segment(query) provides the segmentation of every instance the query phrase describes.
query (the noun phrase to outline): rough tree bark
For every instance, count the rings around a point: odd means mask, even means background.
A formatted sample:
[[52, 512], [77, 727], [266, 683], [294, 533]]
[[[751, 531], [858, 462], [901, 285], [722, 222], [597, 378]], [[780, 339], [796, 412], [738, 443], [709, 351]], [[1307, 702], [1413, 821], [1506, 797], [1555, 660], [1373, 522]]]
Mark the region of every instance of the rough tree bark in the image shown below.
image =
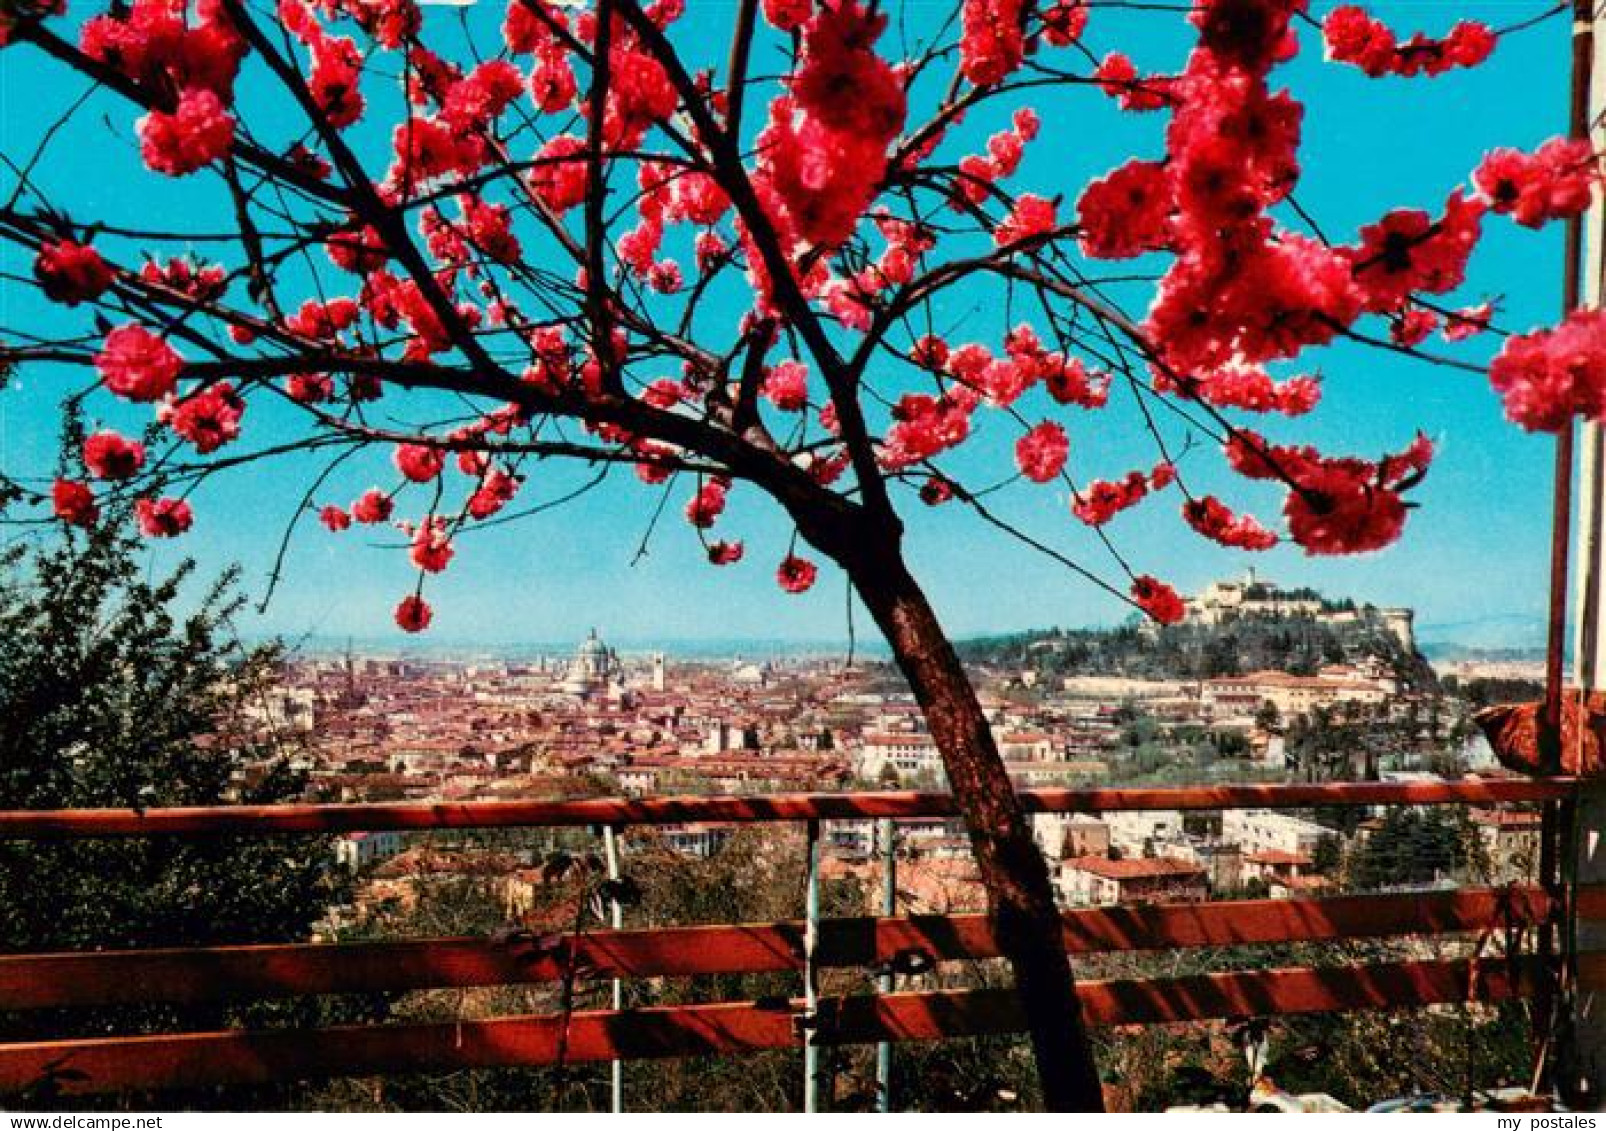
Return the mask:
[[906, 566], [896, 537], [856, 547], [840, 559], [854, 586], [883, 633], [924, 714], [969, 834], [1001, 953], [1010, 964], [1024, 1010], [1046, 1110], [1058, 1112], [1103, 1111], [1102, 1088], [1082, 1014], [1048, 869], [1008, 775], [972, 682], [926, 596]]

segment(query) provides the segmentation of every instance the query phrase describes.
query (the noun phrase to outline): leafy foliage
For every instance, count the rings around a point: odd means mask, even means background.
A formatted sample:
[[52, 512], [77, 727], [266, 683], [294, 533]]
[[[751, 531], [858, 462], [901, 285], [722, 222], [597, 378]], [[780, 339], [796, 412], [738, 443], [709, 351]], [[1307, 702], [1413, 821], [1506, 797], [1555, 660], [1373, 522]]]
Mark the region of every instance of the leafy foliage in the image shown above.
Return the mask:
[[[262, 690], [277, 658], [274, 648], [243, 649], [229, 631], [233, 578], [227, 575], [205, 590], [191, 612], [179, 613], [193, 570], [187, 563], [158, 581], [145, 578], [131, 538], [110, 523], [86, 537], [8, 551], [0, 580], [0, 805], [7, 808], [118, 807], [276, 802], [297, 798], [302, 788], [281, 744], [244, 734], [242, 709]], [[324, 838], [152, 839], [58, 843], [0, 842], [0, 950], [40, 950], [299, 940], [339, 891]]]

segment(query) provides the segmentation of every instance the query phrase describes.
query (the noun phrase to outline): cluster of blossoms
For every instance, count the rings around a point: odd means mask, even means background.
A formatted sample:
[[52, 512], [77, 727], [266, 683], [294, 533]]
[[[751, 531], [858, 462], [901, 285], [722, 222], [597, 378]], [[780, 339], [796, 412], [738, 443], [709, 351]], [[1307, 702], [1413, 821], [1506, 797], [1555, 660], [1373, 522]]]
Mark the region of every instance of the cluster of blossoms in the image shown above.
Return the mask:
[[760, 390], [761, 394], [779, 410], [785, 412], [801, 412], [808, 406], [808, 367], [796, 360], [788, 360], [779, 363], [769, 369], [764, 376]]
[[686, 506], [686, 518], [691, 525], [699, 529], [711, 528], [725, 509], [731, 481], [720, 476], [705, 481]]
[[1319, 382], [1311, 376], [1298, 376], [1281, 381], [1274, 380], [1262, 366], [1236, 362], [1227, 364], [1193, 378], [1175, 380], [1163, 371], [1154, 378], [1153, 387], [1160, 392], [1170, 392], [1184, 384], [1192, 397], [1221, 408], [1235, 408], [1258, 413], [1278, 413], [1292, 417], [1306, 414], [1315, 408], [1320, 399], [1321, 389]]
[[1532, 155], [1505, 148], [1490, 151], [1473, 174], [1474, 184], [1489, 200], [1494, 211], [1509, 215], [1520, 224], [1536, 228], [1549, 221], [1578, 215], [1589, 207], [1595, 187], [1601, 179], [1600, 163], [1589, 140], [1558, 138], [1545, 142]]
[[222, 297], [227, 288], [227, 274], [221, 266], [216, 264], [199, 263], [189, 256], [174, 256], [163, 263], [148, 259], [140, 268], [140, 277], [143, 282], [172, 290], [200, 302], [208, 302]]
[[1119, 480], [1092, 480], [1081, 489], [1071, 503], [1072, 513], [1085, 524], [1095, 527], [1103, 526], [1120, 513], [1140, 503], [1153, 491], [1162, 490], [1175, 481], [1175, 469], [1169, 462], [1158, 464], [1149, 474], [1135, 469]]
[[1322, 25], [1328, 60], [1355, 65], [1372, 78], [1387, 75], [1411, 76], [1424, 75], [1435, 76], [1455, 68], [1476, 66], [1491, 56], [1498, 38], [1486, 24], [1471, 20], [1457, 22], [1443, 39], [1434, 39], [1418, 32], [1402, 44], [1392, 30], [1358, 6], [1345, 5], [1332, 9]]
[[962, 11], [961, 72], [968, 81], [979, 87], [996, 85], [1021, 67], [1025, 53], [1025, 0], [965, 0]]
[[[110, 430], [104, 430], [86, 437], [81, 454], [85, 466], [91, 478], [113, 482], [131, 479], [139, 473], [147, 460], [144, 445]], [[92, 486], [81, 480], [58, 478], [53, 483], [51, 493], [52, 511], [57, 518], [70, 526], [91, 527], [99, 520], [100, 511]], [[135, 499], [135, 516], [141, 531], [150, 537], [172, 537], [189, 529], [193, 520], [190, 504], [182, 500], [141, 498]]]
[[[756, 191], [788, 255], [813, 257], [818, 249], [835, 249], [850, 237], [876, 194], [887, 169], [887, 149], [904, 124], [908, 104], [901, 77], [873, 48], [886, 26], [886, 15], [861, 8], [857, 0], [844, 0], [821, 6], [801, 29], [801, 56], [787, 95], [775, 98], [769, 106], [769, 121], [758, 137], [754, 178]], [[756, 248], [749, 247], [749, 265], [761, 295], [770, 293], [770, 281]], [[825, 280], [823, 262], [804, 284], [817, 292]]]
[[[1486, 212], [1492, 208], [1534, 223], [1585, 207], [1598, 172], [1588, 150], [1554, 143], [1534, 156], [1492, 154], [1475, 179], [1482, 196], [1452, 192], [1441, 214], [1401, 208], [1362, 228], [1355, 246], [1335, 247], [1279, 228], [1269, 214], [1297, 182], [1302, 108], [1285, 92], [1270, 90], [1269, 73], [1298, 50], [1290, 21], [1305, 11], [1305, 0], [1208, 0], [1192, 14], [1200, 39], [1180, 75], [1147, 84], [1174, 107], [1163, 161], [1132, 160], [1087, 187], [1077, 205], [1082, 249], [1092, 257], [1125, 258], [1163, 250], [1174, 255], [1143, 328], [1160, 353], [1153, 366], [1153, 388], [1226, 408], [1300, 415], [1315, 407], [1321, 389], [1312, 377], [1273, 381], [1263, 365], [1326, 343], [1367, 312], [1389, 316], [1394, 342], [1412, 348], [1439, 325], [1436, 316], [1413, 303], [1416, 295], [1444, 295], [1461, 285]], [[1248, 432], [1228, 443], [1229, 464], [1248, 477], [1278, 481], [1288, 489], [1284, 510], [1291, 538], [1312, 553], [1346, 553], [1378, 548], [1398, 537], [1407, 510], [1401, 493], [1421, 479], [1433, 449], [1425, 441], [1383, 461], [1323, 457], [1311, 449], [1273, 448]], [[1488, 55], [1495, 38], [1479, 25], [1464, 22], [1443, 41], [1412, 40], [1404, 44], [1356, 9], [1340, 8], [1325, 23], [1329, 55], [1377, 73], [1418, 73], [1476, 64]], [[1187, 504], [1184, 518], [1202, 534], [1239, 548], [1265, 548], [1277, 540], [1272, 532], [1208, 497]], [[1121, 482], [1090, 484], [1076, 504], [1083, 521], [1102, 522], [1142, 498], [1149, 484], [1139, 472]], [[1454, 336], [1465, 336], [1488, 324], [1488, 311], [1454, 321]], [[1102, 77], [1110, 84], [1130, 84], [1137, 72], [1117, 59]]]
[[1213, 496], [1203, 496], [1184, 503], [1182, 510], [1183, 518], [1191, 528], [1203, 536], [1230, 548], [1252, 551], [1262, 551], [1274, 547], [1278, 541], [1277, 535], [1257, 521], [1253, 516], [1236, 514]]
[[96, 299], [111, 287], [115, 278], [113, 270], [92, 246], [67, 240], [45, 242], [34, 259], [33, 274], [45, 296], [53, 301], [71, 306]]
[[[1031, 326], [1022, 323], [1006, 334], [1003, 356], [997, 356], [985, 346], [975, 342], [953, 347], [932, 335], [917, 341], [910, 358], [917, 365], [948, 380], [941, 395], [914, 393], [904, 394], [893, 407], [892, 419], [881, 454], [881, 464], [892, 471], [929, 459], [960, 444], [970, 436], [972, 416], [981, 404], [1006, 409], [1040, 383], [1057, 403], [1091, 409], [1102, 408], [1108, 399], [1109, 376], [1090, 374], [1081, 361], [1045, 347]], [[1017, 448], [1017, 462], [1028, 477], [1043, 483], [1057, 477], [1069, 444], [1061, 425], [1046, 423], [1035, 427]]]
[[[455, 468], [473, 483], [457, 519], [432, 511], [418, 523], [396, 520], [395, 525], [408, 539], [410, 561], [422, 574], [444, 572], [455, 555], [453, 536], [460, 524], [469, 520], [483, 521], [499, 513], [514, 499], [523, 481], [514, 471], [493, 462], [489, 455], [465, 446], [456, 451]], [[401, 478], [401, 486], [388, 492], [378, 487], [367, 490], [346, 508], [331, 504], [319, 508], [318, 519], [331, 533], [349, 530], [353, 524], [380, 525], [392, 521], [397, 492], [408, 484], [433, 484], [442, 479], [449, 465], [449, 446], [470, 444], [479, 434], [505, 426], [505, 416], [454, 431], [439, 443], [401, 443], [392, 450], [392, 461]], [[432, 610], [417, 592], [398, 605], [395, 618], [398, 625], [408, 632], [422, 631], [432, 619]]]
[[1077, 42], [1085, 29], [1088, 13], [1088, 0], [1054, 0], [1038, 5], [1021, 0], [964, 0], [961, 14], [960, 69], [966, 80], [978, 87], [996, 86], [1021, 68], [1029, 48], [1028, 35], [1032, 30], [1030, 20], [1036, 17], [1044, 41], [1059, 48]]
[[[876, 52], [888, 25], [880, 6], [867, 0], [762, 0], [767, 23], [791, 37], [795, 67], [770, 103], [747, 161], [758, 206], [804, 299], [838, 324], [831, 332], [869, 331], [894, 291], [918, 279], [946, 224], [895, 202], [934, 188], [960, 216], [976, 220], [1003, 259], [1071, 230], [1091, 258], [1173, 257], [1142, 326], [1152, 389], [1213, 407], [1298, 416], [1321, 397], [1313, 377], [1274, 378], [1275, 364], [1335, 338], [1366, 315], [1381, 316], [1394, 342], [1412, 349], [1436, 330], [1456, 341], [1489, 325], [1492, 306], [1443, 315], [1419, 300], [1460, 287], [1488, 212], [1520, 224], [1577, 216], [1590, 202], [1601, 167], [1587, 142], [1549, 142], [1532, 153], [1497, 149], [1438, 210], [1395, 209], [1338, 247], [1283, 228], [1275, 216], [1298, 181], [1302, 106], [1270, 78], [1298, 50], [1293, 25], [1309, 0], [1199, 0], [1190, 17], [1199, 39], [1179, 74], [1147, 75], [1120, 52], [1104, 54], [1090, 79], [1127, 112], [1166, 111], [1165, 154], [1128, 161], [1087, 186], [1062, 228], [1059, 200], [999, 186], [1018, 169], [1041, 127], [1030, 108], [1015, 109], [1008, 127], [937, 175], [922, 166], [974, 98], [979, 104], [1041, 45], [1067, 46], [1082, 36], [1087, 0], [960, 0], [957, 86], [930, 130], [916, 131], [900, 149], [912, 87], [925, 66], [898, 66]], [[345, 203], [311, 229], [330, 261], [361, 283], [353, 297], [318, 297], [270, 328], [323, 356], [283, 379], [287, 396], [306, 405], [381, 396], [380, 366], [357, 363], [395, 358], [422, 364], [454, 349], [453, 315], [496, 346], [521, 341], [530, 348], [524, 380], [543, 395], [601, 396], [609, 360], [633, 361], [634, 312], [621, 315], [611, 350], [587, 344], [585, 333], [562, 320], [536, 326], [502, 292], [531, 252], [514, 232], [521, 211], [557, 223], [588, 200], [592, 146], [576, 65], [593, 66], [597, 16], [562, 0], [509, 0], [502, 29], [505, 51], [461, 66], [420, 43], [415, 0], [276, 0], [281, 25], [301, 48], [310, 98], [329, 127], [349, 131], [368, 114], [364, 78], [401, 74], [405, 117], [390, 136], [390, 168], [376, 188], [392, 219], [412, 212], [444, 305], [380, 230], [390, 221]], [[752, 346], [765, 413], [806, 414], [813, 405], [829, 438], [838, 411], [797, 358], [769, 361], [791, 304], [778, 302], [751, 202], [732, 220], [732, 203], [688, 114], [667, 131], [691, 142], [652, 157], [648, 133], [670, 125], [683, 95], [634, 25], [619, 17], [607, 29], [609, 75], [599, 141], [616, 183], [635, 163], [637, 223], [611, 235], [619, 295], [675, 294], [697, 273], [739, 261], [759, 298], [742, 334], [768, 326], [772, 336]], [[245, 44], [217, 0], [137, 0], [84, 24], [83, 50], [139, 86], [155, 108], [139, 125], [142, 152], [151, 169], [176, 176], [204, 167], [230, 151], [236, 133], [232, 107]], [[979, 408], [1010, 409], [1038, 385], [1059, 405], [1102, 407], [1111, 378], [1051, 348], [1028, 325], [1009, 330], [1002, 347], [917, 341], [907, 359], [930, 379], [925, 391], [901, 393], [875, 455], [890, 472], [928, 463], [974, 436]], [[1234, 471], [1284, 488], [1288, 537], [1311, 553], [1350, 553], [1389, 545], [1404, 523], [1405, 497], [1428, 467], [1431, 444], [1377, 460], [1328, 456], [1236, 431], [1226, 458]], [[513, 406], [458, 432], [393, 452], [399, 489], [322, 507], [317, 516], [332, 531], [392, 522], [398, 491], [412, 483], [437, 496], [426, 516], [397, 524], [424, 574], [447, 568], [454, 534], [507, 508], [522, 485], [516, 470], [464, 449], [455, 467], [469, 480], [451, 517], [437, 513], [455, 448], [532, 422]], [[1509, 341], [1490, 372], [1509, 415], [1526, 428], [1557, 429], [1576, 413], [1606, 417], [1606, 338], [1594, 313]], [[246, 400], [230, 381], [178, 388], [187, 363], [161, 334], [134, 323], [112, 328], [94, 360], [107, 390], [156, 409], [158, 423], [206, 455], [239, 437]], [[89, 244], [58, 238], [40, 246], [33, 273], [46, 297], [73, 306], [140, 282], [187, 294], [211, 317], [229, 276], [219, 267], [177, 258], [122, 275]], [[1436, 74], [1487, 57], [1496, 38], [1477, 23], [1461, 22], [1444, 39], [1399, 41], [1383, 24], [1345, 6], [1323, 25], [1329, 57], [1374, 74]], [[1090, 482], [1072, 494], [1077, 519], [1097, 528], [1175, 480], [1171, 464]], [[1182, 517], [1199, 534], [1234, 549], [1267, 550], [1279, 535], [1211, 495], [1189, 499]], [[727, 375], [689, 360], [679, 375], [645, 384], [643, 405], [695, 416], [715, 404]], [[1054, 421], [1035, 423], [1014, 445], [1020, 475], [1044, 484], [1064, 476], [1071, 439]], [[621, 426], [586, 424], [590, 438], [635, 460], [638, 477], [663, 485], [681, 451]], [[122, 481], [140, 474], [146, 450], [115, 432], [99, 432], [83, 444], [88, 479]], [[179, 534], [194, 520], [187, 502], [162, 497], [138, 501], [140, 527], [152, 537]], [[726, 509], [731, 480], [703, 478], [684, 509], [700, 532], [716, 527]], [[1169, 623], [1182, 615], [1176, 591], [1151, 576], [1134, 579], [1130, 596], [1148, 615]], [[805, 443], [794, 459], [818, 484], [831, 485], [848, 467], [846, 448]], [[97, 520], [90, 482], [62, 479], [51, 490], [55, 512], [68, 523]], [[515, 190], [510, 204], [492, 200], [508, 136], [547, 138], [504, 187]], [[818, 567], [793, 553], [779, 564], [777, 580], [790, 593], [813, 585]], [[715, 72], [691, 76], [714, 119], [735, 114]], [[920, 468], [920, 497], [934, 506], [962, 490], [933, 468]], [[419, 631], [433, 614], [419, 590], [396, 608], [402, 628]], [[711, 563], [741, 560], [741, 541], [702, 539]], [[661, 29], [682, 15], [683, 0], [658, 0], [646, 15]], [[286, 159], [319, 178], [330, 165], [304, 147]], [[262, 325], [251, 319], [227, 327], [242, 346]], [[779, 418], [795, 437], [805, 436], [814, 418]], [[369, 51], [395, 52], [394, 65], [371, 68]], [[372, 45], [329, 29], [355, 22]]]
[[1569, 315], [1559, 326], [1509, 338], [1489, 369], [1491, 383], [1502, 398], [1507, 417], [1529, 431], [1558, 431], [1566, 427], [1576, 414], [1599, 420], [1606, 419], [1606, 310], [1578, 310]]
[[996, 226], [993, 234], [995, 242], [1000, 246], [1013, 245], [1053, 233], [1057, 227], [1056, 204], [1051, 200], [1031, 194], [1022, 194], [1015, 202], [1008, 216]]
[[1122, 109], [1133, 112], [1143, 112], [1161, 109], [1174, 101], [1176, 93], [1170, 81], [1164, 77], [1153, 76], [1141, 77], [1135, 64], [1125, 53], [1110, 51], [1095, 70], [1093, 76], [1103, 91], [1117, 102]]
[[[659, 162], [642, 161], [638, 173], [640, 219], [636, 227], [622, 234], [614, 245], [622, 265], [658, 293], [676, 293], [684, 283], [685, 275], [678, 261], [659, 257], [667, 228], [678, 223], [702, 226], [696, 242], [699, 265], [717, 262], [725, 250], [723, 242], [713, 230], [730, 208], [730, 200], [711, 175]], [[580, 194], [585, 193], [582, 180]]]
[[1393, 543], [1403, 530], [1407, 507], [1402, 494], [1422, 480], [1433, 457], [1433, 444], [1420, 434], [1404, 451], [1372, 461], [1349, 457], [1328, 457], [1307, 446], [1274, 445], [1254, 433], [1240, 430], [1226, 444], [1228, 463], [1240, 474], [1251, 479], [1284, 481], [1289, 487], [1283, 507], [1290, 537], [1310, 554], [1349, 554], [1381, 549]]
[[984, 153], [972, 153], [962, 158], [957, 165], [957, 175], [950, 193], [949, 207], [956, 212], [964, 212], [968, 207], [983, 205], [993, 196], [998, 181], [1015, 175], [1025, 155], [1027, 145], [1037, 138], [1041, 127], [1040, 119], [1031, 107], [1021, 107], [1012, 114], [1010, 128], [995, 132], [988, 139]]
[[87, 56], [113, 69], [149, 93], [157, 106], [137, 123], [142, 156], [148, 168], [172, 177], [192, 173], [226, 154], [233, 144], [235, 121], [230, 109], [235, 80], [248, 48], [218, 0], [204, 0], [193, 8], [176, 0], [135, 0], [126, 12], [95, 16], [84, 23], [80, 33], [80, 47]]

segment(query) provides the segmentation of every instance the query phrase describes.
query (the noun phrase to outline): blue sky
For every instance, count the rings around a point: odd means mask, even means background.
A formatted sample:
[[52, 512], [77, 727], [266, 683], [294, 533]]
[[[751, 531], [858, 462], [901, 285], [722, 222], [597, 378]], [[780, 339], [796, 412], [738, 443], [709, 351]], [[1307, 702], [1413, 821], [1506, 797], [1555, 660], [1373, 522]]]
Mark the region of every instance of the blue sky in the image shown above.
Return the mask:
[[[1371, 456], [1402, 447], [1420, 427], [1441, 444], [1402, 543], [1380, 555], [1316, 560], [1295, 549], [1248, 556], [1203, 543], [1179, 522], [1174, 499], [1118, 518], [1109, 531], [1135, 566], [1188, 590], [1252, 563], [1268, 576], [1381, 603], [1414, 605], [1427, 623], [1539, 612], [1543, 608], [1551, 443], [1506, 425], [1486, 381], [1349, 345], [1310, 356], [1324, 377], [1325, 402], [1308, 420], [1266, 428], [1273, 436]], [[746, 540], [747, 560], [734, 568], [712, 569], [678, 514], [690, 487], [678, 489], [643, 558], [636, 555], [657, 500], [625, 470], [576, 502], [547, 514], [463, 536], [454, 565], [427, 590], [438, 614], [433, 644], [571, 640], [595, 623], [615, 640], [767, 638], [832, 641], [846, 636], [848, 603], [842, 578], [826, 569], [812, 593], [790, 598], [774, 587], [773, 571], [791, 532], [771, 504], [737, 490], [721, 531]], [[1321, 61], [1318, 38], [1306, 29], [1300, 59], [1277, 74], [1306, 104], [1302, 203], [1341, 242], [1393, 205], [1437, 209], [1492, 145], [1532, 146], [1565, 126], [1568, 25], [1556, 19], [1505, 41], [1487, 66], [1434, 79], [1376, 80]], [[929, 510], [909, 499], [909, 556], [953, 633], [964, 635], [1037, 626], [1106, 623], [1126, 616], [1125, 608], [1055, 564], [989, 530], [956, 507]], [[346, 635], [401, 644], [389, 611], [413, 583], [405, 554], [359, 530], [335, 538], [305, 519], [292, 543], [272, 605], [244, 626], [253, 633]], [[42, 183], [82, 220], [94, 216], [181, 228], [215, 218], [218, 184], [206, 175], [170, 182], [137, 171], [129, 111], [96, 97], [64, 132], [41, 169]], [[260, 595], [282, 531], [317, 467], [291, 461], [235, 473], [196, 494], [197, 529], [184, 541], [152, 551], [154, 569], [186, 552], [211, 569], [242, 561], [251, 593]], [[1047, 122], [1016, 187], [1073, 198], [1083, 183], [1131, 156], [1158, 154], [1161, 117], [1120, 115], [1097, 93], [1077, 93], [1040, 107]], [[1560, 229], [1530, 233], [1494, 217], [1457, 304], [1503, 294], [1503, 324], [1518, 331], [1555, 320], [1559, 303]], [[56, 405], [73, 376], [37, 367], [0, 396], [0, 467], [14, 476], [48, 476], [56, 450]], [[0, 69], [0, 145], [9, 156], [28, 152], [41, 129], [81, 93], [80, 81], [13, 48]], [[1095, 13], [1086, 42], [1098, 54], [1119, 46], [1148, 71], [1175, 67], [1186, 44], [1176, 12]], [[1152, 462], [1153, 453], [1123, 411], [1066, 418], [1078, 478], [1115, 474]], [[1095, 540], [1068, 515], [1065, 488], [1019, 485], [996, 501], [1001, 514], [1113, 578]], [[1374, 7], [1398, 31], [1442, 31], [1453, 16], [1476, 16], [1502, 26], [1542, 10], [1542, 3], [1428, 5], [1409, 2]], [[959, 294], [940, 311], [963, 339], [997, 343], [1003, 325], [992, 294]], [[1267, 497], [1218, 472], [1214, 453], [1195, 453], [1184, 466], [1192, 481], [1275, 520]], [[997, 419], [953, 467], [982, 481], [1006, 469], [1013, 436]], [[351, 461], [316, 498], [341, 503], [389, 477], [383, 452]], [[589, 469], [549, 465], [533, 468], [520, 503], [560, 496], [592, 476]], [[720, 44], [731, 6], [690, 0], [686, 41]], [[5, 325], [61, 318], [21, 286], [0, 281]], [[1004, 112], [978, 116], [955, 140], [971, 149], [1003, 124]], [[142, 412], [95, 399], [99, 420], [133, 430]], [[247, 416], [247, 440], [267, 441], [283, 424], [265, 413]], [[467, 18], [493, 29], [502, 7], [485, 2]], [[5, 251], [4, 269], [24, 272], [27, 265]], [[909, 4], [913, 24], [936, 9]], [[1481, 359], [1490, 347], [1475, 344], [1460, 355]], [[457, 18], [434, 9], [431, 22]]]

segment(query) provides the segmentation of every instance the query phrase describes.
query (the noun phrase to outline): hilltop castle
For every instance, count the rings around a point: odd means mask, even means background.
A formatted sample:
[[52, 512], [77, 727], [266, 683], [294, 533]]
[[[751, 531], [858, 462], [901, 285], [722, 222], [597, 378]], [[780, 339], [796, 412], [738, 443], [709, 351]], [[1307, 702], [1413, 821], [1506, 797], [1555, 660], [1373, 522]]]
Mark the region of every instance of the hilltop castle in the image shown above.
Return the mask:
[[1382, 608], [1370, 605], [1357, 605], [1351, 601], [1332, 602], [1311, 588], [1283, 589], [1274, 582], [1258, 578], [1252, 566], [1242, 579], [1215, 581], [1187, 601], [1187, 621], [1194, 624], [1219, 625], [1240, 619], [1304, 617], [1335, 626], [1373, 626], [1390, 632], [1408, 652], [1415, 650], [1413, 610], [1399, 607]]

